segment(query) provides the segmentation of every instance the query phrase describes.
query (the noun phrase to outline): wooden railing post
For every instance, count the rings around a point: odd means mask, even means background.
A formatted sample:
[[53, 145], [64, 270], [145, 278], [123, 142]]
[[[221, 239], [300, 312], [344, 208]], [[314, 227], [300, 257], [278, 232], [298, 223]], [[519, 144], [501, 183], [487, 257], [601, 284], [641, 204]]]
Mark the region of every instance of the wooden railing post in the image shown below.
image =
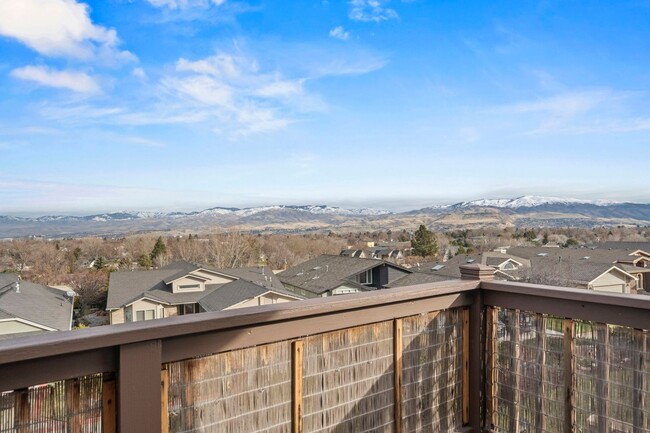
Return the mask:
[[394, 405], [395, 427], [395, 433], [402, 433], [402, 378], [403, 356], [403, 327], [402, 318], [394, 319], [394, 330], [393, 334], [394, 352]]
[[115, 379], [111, 378], [111, 379], [103, 381], [102, 388], [102, 420], [103, 428], [102, 433], [116, 433], [116, 386]]
[[470, 350], [470, 312], [468, 308], [463, 308], [462, 312], [463, 314], [463, 328], [462, 339], [463, 343], [462, 352], [463, 365], [462, 363], [463, 391], [463, 402], [462, 419], [463, 425], [468, 425], [470, 421], [469, 413], [470, 407], [470, 389], [469, 385], [470, 379], [470, 358], [469, 354]]
[[575, 377], [575, 364], [574, 360], [575, 354], [575, 328], [573, 320], [568, 318], [563, 321], [564, 335], [564, 351], [563, 355], [564, 361], [564, 376], [565, 398], [564, 429], [564, 433], [571, 433], [575, 430], [576, 419], [575, 406], [576, 402]]
[[65, 381], [64, 387], [65, 391], [65, 401], [67, 416], [67, 433], [81, 433], [82, 426], [80, 413], [80, 384], [79, 379], [71, 379]]
[[169, 433], [169, 371], [166, 365], [161, 370], [161, 433]]
[[292, 343], [292, 433], [303, 433], [303, 358], [304, 354], [303, 351], [304, 345], [302, 340], [297, 340]]
[[118, 424], [120, 433], [159, 433], [161, 429], [160, 403], [161, 399], [161, 340], [148, 340], [143, 342], [121, 345], [119, 352], [118, 391], [118, 411], [119, 417]]
[[30, 413], [31, 411], [29, 399], [29, 391], [25, 388], [16, 391], [14, 412], [14, 427], [16, 432], [21, 433], [27, 433], [31, 431], [30, 424]]
[[[472, 429], [473, 433], [480, 433], [482, 426], [482, 417], [484, 410], [483, 406], [485, 391], [483, 372], [484, 358], [485, 351], [483, 333], [485, 328], [484, 319], [485, 321], [484, 313], [483, 294], [481, 290], [477, 290], [474, 294], [474, 298], [470, 308], [469, 319], [469, 392], [470, 396], [469, 403], [469, 424]], [[460, 266], [461, 280], [469, 280], [490, 281], [494, 279], [495, 269], [489, 266], [478, 264], [469, 264]]]

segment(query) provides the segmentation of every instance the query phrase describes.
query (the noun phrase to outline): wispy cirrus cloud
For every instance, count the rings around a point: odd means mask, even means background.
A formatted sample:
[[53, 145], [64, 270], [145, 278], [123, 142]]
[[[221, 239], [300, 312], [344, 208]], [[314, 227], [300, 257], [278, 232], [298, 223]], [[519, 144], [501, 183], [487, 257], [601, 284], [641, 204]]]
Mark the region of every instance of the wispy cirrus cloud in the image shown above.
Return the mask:
[[643, 92], [616, 91], [609, 89], [593, 89], [589, 90], [563, 92], [532, 100], [515, 103], [486, 110], [487, 114], [507, 115], [525, 119], [524, 125], [528, 128], [523, 132], [527, 135], [568, 134], [584, 134], [626, 132], [640, 131], [650, 129], [650, 117], [644, 115], [645, 109], [650, 103]]
[[101, 92], [101, 89], [95, 78], [84, 72], [80, 71], [55, 70], [44, 66], [27, 66], [15, 69], [10, 72], [12, 76], [19, 79], [34, 82], [40, 85], [48, 87], [67, 89], [82, 94], [96, 94]]
[[50, 57], [63, 57], [87, 60], [98, 59], [107, 62], [119, 62], [135, 60], [135, 56], [128, 51], [119, 49], [120, 40], [115, 29], [108, 28], [94, 24], [90, 18], [88, 5], [74, 0], [31, 0], [9, 1], [0, 1], [0, 35], [17, 40], [40, 54]]
[[385, 0], [351, 0], [349, 3], [349, 18], [355, 21], [368, 22], [381, 22], [399, 18], [398, 14], [394, 9], [384, 6], [389, 2]]

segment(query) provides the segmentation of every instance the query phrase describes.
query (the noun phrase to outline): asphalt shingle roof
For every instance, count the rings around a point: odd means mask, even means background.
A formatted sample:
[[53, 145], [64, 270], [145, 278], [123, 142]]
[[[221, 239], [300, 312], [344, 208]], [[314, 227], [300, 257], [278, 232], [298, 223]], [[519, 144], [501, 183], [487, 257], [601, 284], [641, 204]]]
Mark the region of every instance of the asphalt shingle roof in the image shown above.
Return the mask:
[[199, 303], [206, 311], [219, 311], [240, 303], [247, 300], [252, 299], [270, 291], [268, 289], [244, 280], [236, 280], [234, 282], [220, 286], [207, 295], [202, 298]]
[[394, 281], [388, 285], [389, 288], [402, 287], [421, 284], [432, 283], [443, 281], [453, 280], [454, 278], [445, 276], [428, 273], [420, 272], [414, 272]]
[[320, 294], [344, 284], [354, 283], [351, 278], [365, 271], [384, 265], [399, 269], [409, 273], [410, 271], [394, 264], [380, 260], [374, 259], [356, 258], [337, 255], [322, 255], [285, 270], [277, 275], [283, 283], [304, 289], [316, 294]]
[[51, 328], [59, 330], [69, 330], [71, 325], [72, 310], [73, 306], [71, 298], [67, 297], [64, 291], [22, 280], [20, 282], [20, 293], [16, 293], [14, 283], [18, 282], [18, 275], [3, 272], [0, 276], [0, 319], [19, 318]]

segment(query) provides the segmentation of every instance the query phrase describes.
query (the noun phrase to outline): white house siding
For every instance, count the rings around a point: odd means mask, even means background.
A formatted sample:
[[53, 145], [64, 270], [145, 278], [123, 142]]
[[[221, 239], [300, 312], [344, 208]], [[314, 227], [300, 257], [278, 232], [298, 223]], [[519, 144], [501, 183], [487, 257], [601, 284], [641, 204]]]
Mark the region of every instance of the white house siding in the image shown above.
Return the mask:
[[125, 315], [124, 308], [119, 308], [121, 309], [112, 310], [110, 313], [110, 324], [114, 324], [123, 323], [125, 322]]
[[6, 335], [11, 334], [29, 332], [42, 331], [44, 329], [21, 322], [14, 320], [0, 322], [0, 335]]
[[206, 284], [225, 284], [231, 282], [235, 280], [235, 278], [228, 278], [224, 276], [217, 275], [213, 273], [200, 270], [192, 272], [205, 278], [209, 278], [209, 281], [206, 282]]
[[[205, 286], [203, 280], [187, 276], [177, 280], [172, 283], [172, 292], [174, 293], [197, 292], [205, 290]], [[179, 286], [186, 285], [198, 285], [200, 286], [196, 289], [179, 289]]]
[[177, 316], [178, 314], [178, 306], [174, 305], [175, 306], [164, 306], [163, 309], [163, 313], [165, 318], [168, 317]]
[[296, 300], [295, 299], [272, 293], [268, 293], [257, 297], [228, 308], [226, 309], [232, 309], [250, 307], [264, 305], [269, 305], [279, 303], [284, 303]]
[[619, 276], [613, 273], [607, 273], [593, 280], [590, 285], [596, 291], [619, 293], [629, 293], [629, 289], [627, 287], [627, 283], [625, 278], [622, 274], [619, 278]]
[[356, 293], [360, 291], [357, 287], [343, 285], [337, 287], [331, 291], [331, 295], [339, 295], [352, 293]]
[[141, 300], [134, 302], [131, 306], [133, 312], [132, 317], [132, 321], [137, 321], [137, 312], [145, 310], [155, 310], [155, 318], [162, 318], [162, 312], [163, 306], [159, 304], [145, 299], [141, 299]]

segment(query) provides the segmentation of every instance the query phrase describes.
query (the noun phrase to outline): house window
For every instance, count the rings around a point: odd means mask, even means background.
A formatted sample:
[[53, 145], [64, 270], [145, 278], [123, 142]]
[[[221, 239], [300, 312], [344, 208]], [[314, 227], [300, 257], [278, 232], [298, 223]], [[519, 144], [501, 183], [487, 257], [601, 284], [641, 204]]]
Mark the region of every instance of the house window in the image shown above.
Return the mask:
[[137, 310], [136, 313], [136, 321], [140, 321], [151, 320], [155, 319], [155, 309], [152, 309], [148, 310]]
[[511, 262], [507, 262], [503, 265], [503, 269], [515, 269], [515, 265]]
[[358, 280], [359, 278], [359, 283], [364, 284], [372, 284], [372, 270], [368, 270], [364, 272], [360, 274], [359, 273]]
[[196, 303], [192, 304], [187, 304], [179, 305], [178, 308], [178, 315], [182, 315], [199, 313], [200, 312], [199, 307], [200, 306]]
[[195, 291], [200, 289], [200, 284], [188, 284], [186, 285], [179, 285], [178, 288], [179, 291]]

